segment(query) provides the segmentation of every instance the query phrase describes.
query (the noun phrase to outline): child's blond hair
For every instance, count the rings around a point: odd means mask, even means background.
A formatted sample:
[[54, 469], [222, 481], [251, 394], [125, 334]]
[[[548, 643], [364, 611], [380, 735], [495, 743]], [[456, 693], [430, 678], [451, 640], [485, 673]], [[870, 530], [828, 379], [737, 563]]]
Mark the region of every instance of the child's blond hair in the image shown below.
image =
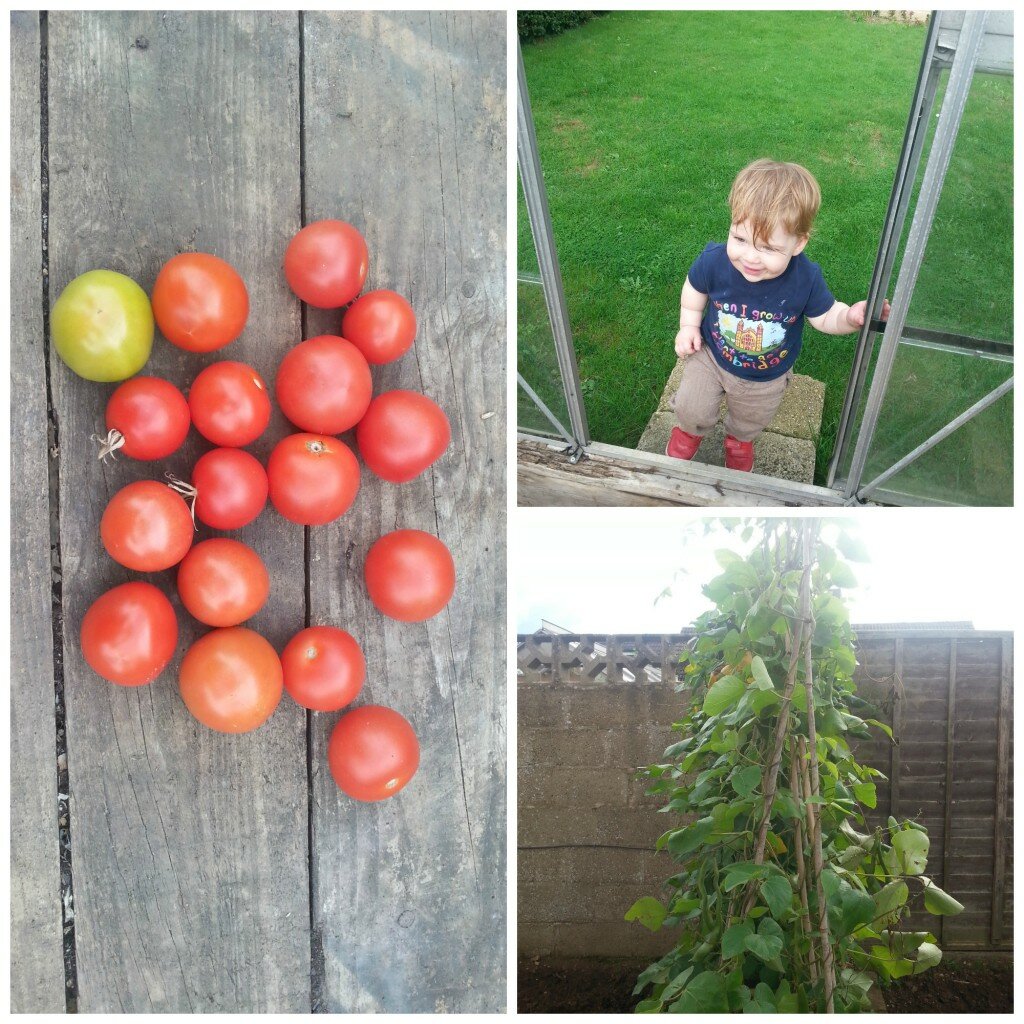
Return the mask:
[[733, 223], [749, 222], [754, 244], [767, 243], [775, 229], [780, 226], [790, 234], [802, 237], [808, 237], [821, 201], [820, 187], [810, 172], [798, 164], [760, 159], [750, 164], [739, 173], [732, 186], [729, 197]]

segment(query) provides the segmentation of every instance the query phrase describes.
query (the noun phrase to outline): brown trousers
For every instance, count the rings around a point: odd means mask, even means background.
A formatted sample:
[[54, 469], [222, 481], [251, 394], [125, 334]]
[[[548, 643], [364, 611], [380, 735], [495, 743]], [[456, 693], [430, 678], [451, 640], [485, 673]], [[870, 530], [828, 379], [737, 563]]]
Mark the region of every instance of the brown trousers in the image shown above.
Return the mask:
[[741, 441], [752, 441], [765, 429], [775, 416], [793, 374], [792, 369], [782, 376], [768, 382], [744, 379], [728, 372], [719, 365], [705, 344], [694, 354], [686, 358], [680, 385], [672, 403], [680, 427], [688, 433], [704, 437], [717, 423], [721, 401], [724, 394], [727, 403], [726, 432]]

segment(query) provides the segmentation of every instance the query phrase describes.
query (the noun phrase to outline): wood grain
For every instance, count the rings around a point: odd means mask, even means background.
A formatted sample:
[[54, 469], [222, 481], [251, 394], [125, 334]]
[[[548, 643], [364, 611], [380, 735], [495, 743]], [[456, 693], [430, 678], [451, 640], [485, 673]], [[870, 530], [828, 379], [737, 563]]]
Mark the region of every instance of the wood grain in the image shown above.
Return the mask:
[[[304, 713], [286, 699], [267, 725], [252, 734], [230, 737], [213, 733], [192, 720], [177, 692], [178, 657], [155, 683], [139, 689], [113, 688], [84, 665], [76, 639], [83, 612], [104, 589], [134, 576], [109, 560], [98, 541], [98, 522], [108, 498], [130, 480], [160, 476], [166, 468], [187, 479], [194, 458], [208, 446], [193, 432], [185, 448], [160, 465], [134, 463], [98, 464], [89, 436], [99, 429], [111, 387], [75, 378], [54, 353], [50, 360], [60, 441], [60, 522], [64, 564], [65, 660], [80, 1009], [84, 1011], [308, 1011], [310, 1003], [307, 813]], [[251, 309], [247, 331], [229, 348], [202, 358], [180, 351], [158, 336], [146, 371], [186, 387], [203, 365], [225, 358], [251, 362], [269, 381], [283, 349], [299, 337], [299, 308], [278, 271], [285, 243], [300, 224], [298, 22], [295, 14], [53, 13], [50, 17], [50, 228], [53, 295], [78, 274], [99, 266], [124, 272], [149, 292], [162, 262], [183, 249], [211, 252], [232, 262], [249, 286]], [[270, 601], [251, 624], [279, 647], [303, 623], [303, 533], [270, 511], [238, 535], [262, 554], [273, 579]], [[179, 656], [201, 631], [177, 603], [173, 571], [151, 577], [179, 608]], [[253, 450], [261, 458], [286, 428], [278, 416]]]
[[11, 594], [12, 650], [10, 686], [11, 842], [11, 1009], [15, 1012], [64, 1012], [65, 998], [58, 829], [57, 769], [51, 587], [48, 428], [43, 307], [46, 283], [40, 272], [43, 251], [41, 177], [40, 17], [35, 11], [11, 13], [11, 548]]
[[[315, 946], [323, 951], [323, 981], [313, 1006], [329, 1011], [498, 1012], [505, 1004], [505, 730], [504, 640], [505, 150], [506, 131], [505, 16], [499, 13], [304, 15], [306, 220], [337, 216], [363, 231], [371, 254], [367, 289], [390, 288], [409, 298], [420, 322], [416, 344], [402, 360], [374, 369], [375, 393], [401, 387], [423, 392], [442, 406], [452, 425], [452, 442], [446, 454], [420, 478], [396, 487], [365, 470], [357, 504], [335, 525], [311, 530], [311, 621], [345, 627], [362, 642], [369, 678], [358, 702], [393, 706], [412, 722], [421, 742], [420, 771], [400, 797], [378, 804], [358, 804], [340, 793], [326, 769], [325, 747], [337, 716], [316, 716], [312, 724]], [[418, 528], [440, 537], [453, 552], [459, 584], [445, 611], [421, 625], [385, 619], [367, 600], [361, 569], [370, 543], [395, 528]], [[338, 332], [338, 315], [310, 311], [307, 333]]]

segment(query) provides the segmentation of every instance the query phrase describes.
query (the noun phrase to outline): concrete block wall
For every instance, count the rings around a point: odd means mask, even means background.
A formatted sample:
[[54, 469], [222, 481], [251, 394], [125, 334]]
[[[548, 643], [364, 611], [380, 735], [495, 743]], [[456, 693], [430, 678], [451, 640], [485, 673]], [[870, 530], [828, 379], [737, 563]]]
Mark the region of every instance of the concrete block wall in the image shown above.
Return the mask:
[[518, 872], [518, 943], [520, 954], [546, 956], [658, 957], [672, 946], [671, 933], [651, 933], [635, 922], [624, 922], [624, 914], [639, 896], [660, 894], [664, 880], [673, 874], [673, 861], [665, 854], [654, 854], [654, 843], [670, 823], [658, 810], [664, 800], [644, 796], [644, 783], [636, 778], [636, 767], [659, 761], [665, 748], [678, 738], [670, 725], [682, 716], [685, 697], [663, 683], [613, 683], [574, 681], [553, 686], [548, 682], [518, 683], [518, 799], [519, 803]]

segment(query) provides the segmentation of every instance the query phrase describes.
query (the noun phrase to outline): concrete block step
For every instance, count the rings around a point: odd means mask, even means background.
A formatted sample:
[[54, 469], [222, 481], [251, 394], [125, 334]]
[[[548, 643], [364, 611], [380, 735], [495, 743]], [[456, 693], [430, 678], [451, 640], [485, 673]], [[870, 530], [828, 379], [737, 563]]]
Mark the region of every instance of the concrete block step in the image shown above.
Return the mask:
[[[754, 473], [806, 483], [813, 483], [815, 464], [815, 443], [820, 427], [823, 412], [825, 384], [805, 375], [795, 375], [771, 424], [755, 441]], [[677, 423], [671, 402], [679, 386], [684, 360], [679, 360], [668, 381], [660, 399], [658, 408], [647, 425], [637, 448], [642, 451], [664, 453], [670, 432]], [[724, 418], [726, 406], [723, 399], [718, 426], [704, 438], [694, 461], [724, 467]]]

